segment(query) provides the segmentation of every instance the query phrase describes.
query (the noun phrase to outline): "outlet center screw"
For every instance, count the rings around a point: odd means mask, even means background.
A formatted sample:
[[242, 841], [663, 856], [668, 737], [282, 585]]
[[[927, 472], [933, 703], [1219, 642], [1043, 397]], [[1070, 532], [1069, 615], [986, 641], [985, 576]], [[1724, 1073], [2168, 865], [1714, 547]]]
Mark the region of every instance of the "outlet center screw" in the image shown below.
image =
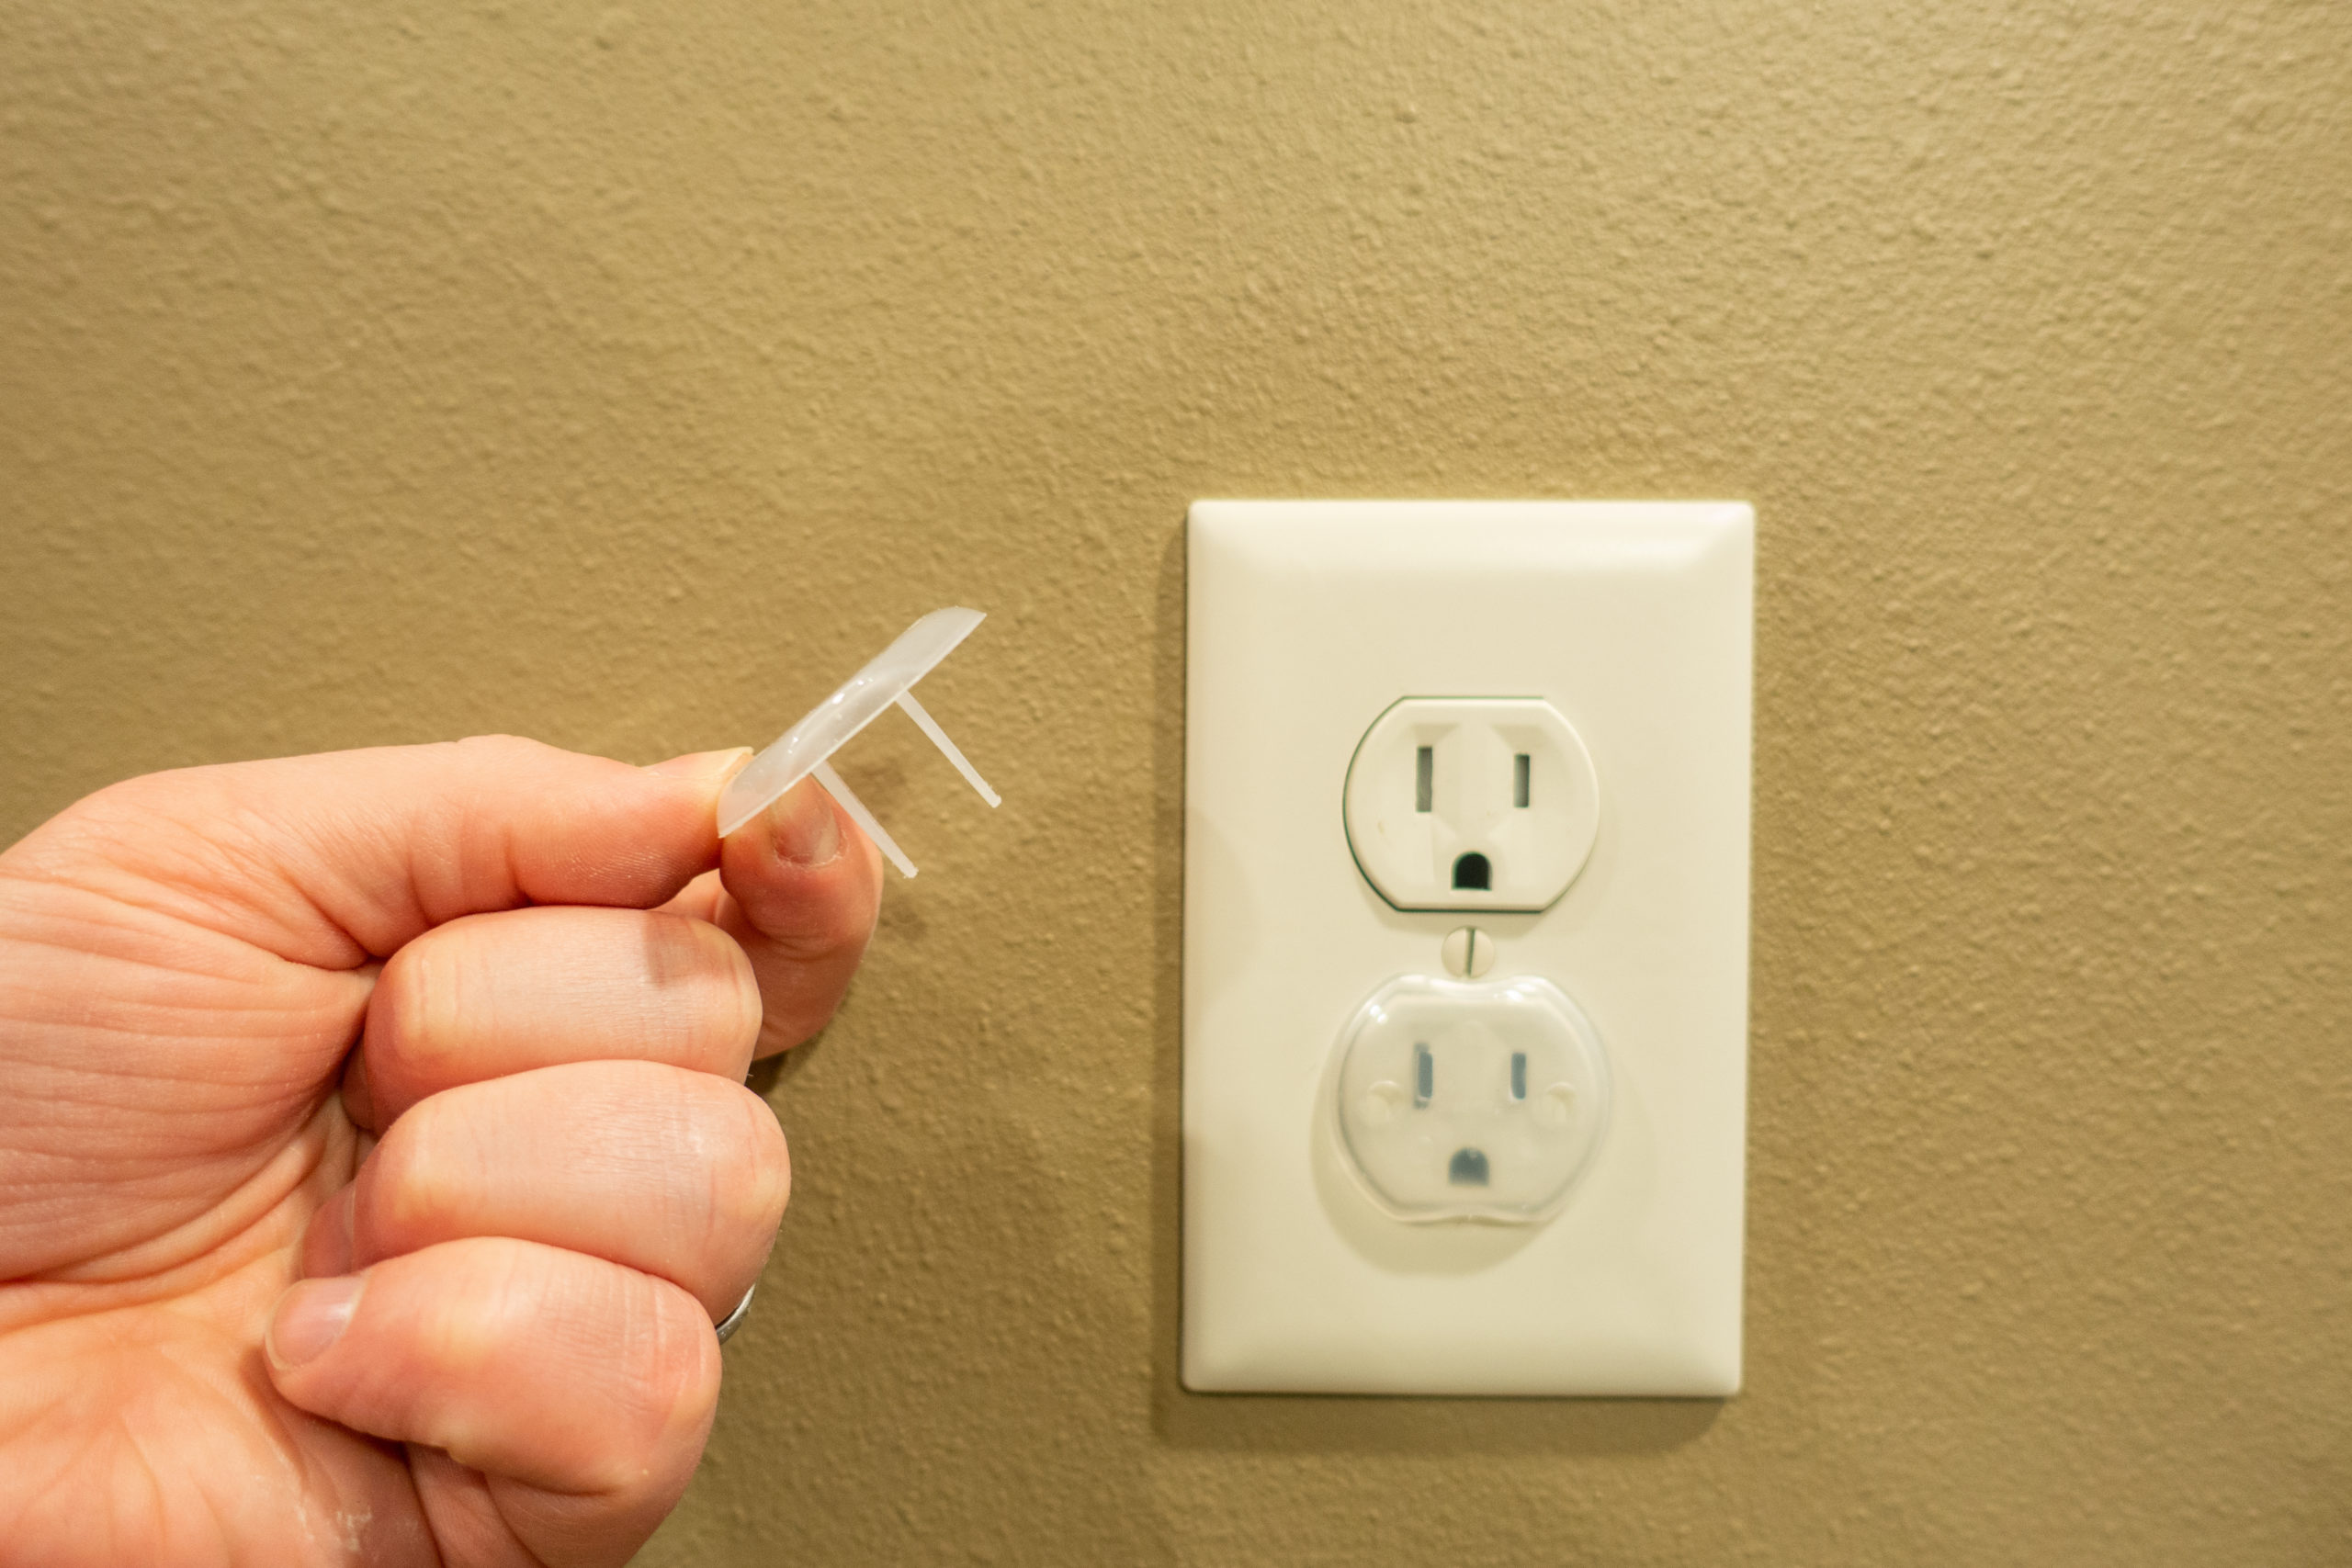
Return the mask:
[[1442, 943], [1441, 956], [1445, 971], [1457, 977], [1481, 978], [1491, 969], [1495, 957], [1495, 943], [1490, 934], [1476, 927], [1463, 926], [1448, 933]]

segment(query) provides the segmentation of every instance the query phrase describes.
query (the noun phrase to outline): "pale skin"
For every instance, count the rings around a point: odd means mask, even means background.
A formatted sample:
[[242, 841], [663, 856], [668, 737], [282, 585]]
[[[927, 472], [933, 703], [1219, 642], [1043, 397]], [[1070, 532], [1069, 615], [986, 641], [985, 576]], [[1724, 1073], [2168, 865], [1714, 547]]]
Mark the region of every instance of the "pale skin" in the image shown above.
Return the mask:
[[90, 795], [0, 855], [0, 1563], [595, 1565], [626, 1562], [677, 1501], [703, 1450], [721, 1379], [714, 1328], [760, 1275], [789, 1191], [786, 1146], [769, 1108], [741, 1084], [751, 1060], [804, 1042], [835, 1011], [874, 926], [879, 856], [810, 782], [721, 844], [713, 827], [717, 793], [746, 752], [701, 753], [645, 769], [500, 738], [157, 773]]

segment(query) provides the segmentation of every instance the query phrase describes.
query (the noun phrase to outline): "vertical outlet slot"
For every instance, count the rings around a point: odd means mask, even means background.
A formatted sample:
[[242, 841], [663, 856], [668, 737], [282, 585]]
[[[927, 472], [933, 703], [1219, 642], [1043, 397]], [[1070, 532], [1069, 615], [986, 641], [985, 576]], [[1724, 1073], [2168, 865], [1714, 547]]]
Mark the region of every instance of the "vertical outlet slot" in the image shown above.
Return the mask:
[[1510, 1098], [1515, 1101], [1524, 1101], [1527, 1095], [1527, 1055], [1523, 1052], [1512, 1053], [1510, 1063]]
[[1418, 1108], [1427, 1108], [1431, 1100], [1433, 1089], [1433, 1055], [1427, 1043], [1417, 1043], [1414, 1051], [1415, 1071], [1414, 1105]]
[[1514, 758], [1513, 786], [1513, 802], [1516, 808], [1526, 808], [1530, 806], [1532, 759], [1529, 753], [1517, 753]]
[[1429, 814], [1433, 807], [1434, 755], [1433, 747], [1422, 746], [1417, 749], [1416, 762], [1415, 809], [1417, 813]]

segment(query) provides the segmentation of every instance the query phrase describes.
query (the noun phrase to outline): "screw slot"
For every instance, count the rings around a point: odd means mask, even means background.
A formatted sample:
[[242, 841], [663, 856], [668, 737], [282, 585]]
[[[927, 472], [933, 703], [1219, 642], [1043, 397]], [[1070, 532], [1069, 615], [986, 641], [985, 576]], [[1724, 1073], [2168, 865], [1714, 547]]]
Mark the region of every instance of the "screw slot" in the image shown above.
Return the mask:
[[1440, 944], [1441, 962], [1448, 974], [1456, 977], [1481, 978], [1493, 967], [1498, 953], [1492, 935], [1475, 927], [1462, 926], [1449, 932]]

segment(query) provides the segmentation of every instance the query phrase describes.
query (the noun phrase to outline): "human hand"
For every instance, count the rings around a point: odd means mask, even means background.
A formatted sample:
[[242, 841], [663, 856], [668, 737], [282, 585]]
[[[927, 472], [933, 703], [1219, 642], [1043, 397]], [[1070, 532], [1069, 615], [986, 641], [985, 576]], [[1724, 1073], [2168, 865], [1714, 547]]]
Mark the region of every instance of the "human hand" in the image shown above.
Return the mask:
[[745, 752], [699, 754], [645, 769], [499, 738], [157, 773], [92, 795], [0, 855], [0, 1562], [597, 1564], [625, 1561], [675, 1504], [702, 1452], [721, 1376], [713, 1328], [758, 1277], [787, 1196], [787, 1153], [772, 1113], [741, 1082], [750, 1060], [803, 1041], [832, 1014], [864, 950], [879, 903], [878, 855], [811, 781], [720, 845], [713, 827], [717, 792]]

